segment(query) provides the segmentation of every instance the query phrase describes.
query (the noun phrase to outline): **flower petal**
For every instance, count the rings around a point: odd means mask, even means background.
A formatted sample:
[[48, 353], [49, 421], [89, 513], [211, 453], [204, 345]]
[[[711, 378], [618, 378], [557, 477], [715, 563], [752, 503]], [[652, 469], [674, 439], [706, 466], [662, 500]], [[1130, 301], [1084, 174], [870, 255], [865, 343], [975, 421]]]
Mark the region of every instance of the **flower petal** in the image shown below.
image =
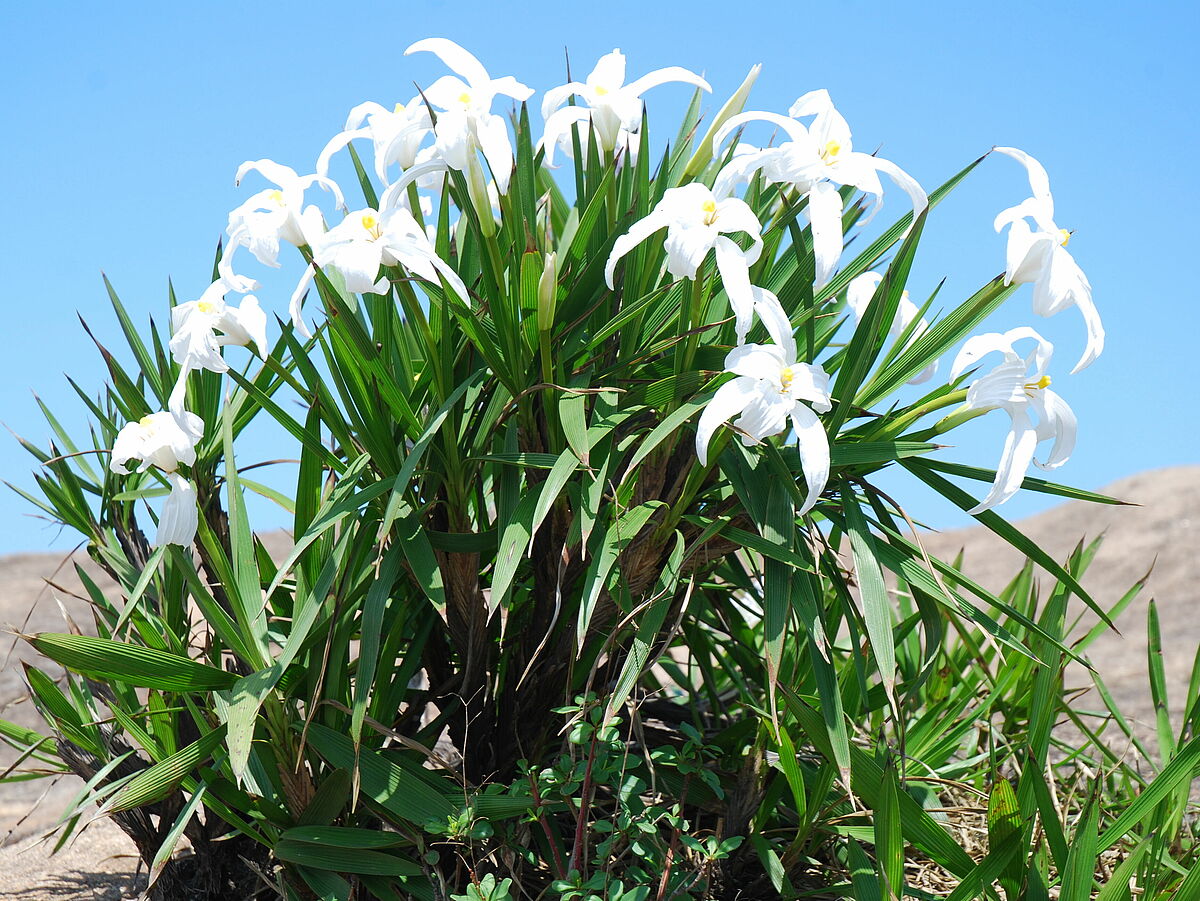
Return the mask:
[[832, 275], [840, 259], [843, 247], [842, 216], [842, 200], [835, 186], [828, 182], [821, 182], [813, 186], [809, 193], [808, 214], [812, 230], [815, 265], [815, 275], [814, 286], [818, 288], [824, 286]]
[[708, 466], [708, 446], [717, 427], [739, 413], [758, 396], [755, 379], [737, 377], [718, 388], [713, 397], [705, 407], [697, 424], [696, 439], [696, 449], [698, 458], [702, 466]]
[[346, 130], [334, 136], [325, 146], [320, 153], [316, 162], [315, 171], [319, 176], [327, 176], [331, 159], [334, 154], [356, 139], [373, 137], [371, 131], [365, 128]]
[[[553, 160], [555, 152], [560, 142], [569, 137], [572, 126], [576, 123], [589, 121], [591, 113], [586, 107], [568, 106], [555, 111], [547, 117], [541, 144], [545, 150], [544, 164], [548, 167], [553, 168], [554, 164]], [[580, 135], [581, 144], [586, 141], [586, 129], [580, 128]]]
[[312, 339], [312, 334], [303, 319], [301, 307], [303, 299], [314, 276], [315, 272], [314, 266], [310, 264], [306, 268], [290, 299], [289, 305], [290, 317], [296, 332], [306, 339]]
[[390, 185], [380, 199], [380, 213], [385, 214], [395, 208], [403, 208], [409, 185], [435, 172], [445, 172], [449, 167], [443, 159], [433, 158], [416, 164], [405, 171], [396, 182]]
[[627, 232], [615, 241], [605, 267], [605, 282], [610, 289], [614, 289], [614, 275], [617, 262], [635, 247], [656, 232], [670, 224], [670, 218], [660, 210], [661, 204], [650, 214], [634, 223]]
[[1013, 147], [1007, 147], [995, 146], [992, 151], [1006, 155], [1018, 161], [1026, 169], [1033, 198], [1047, 208], [1051, 219], [1053, 218], [1053, 200], [1050, 189], [1048, 174], [1040, 162], [1025, 152]]
[[760, 345], [751, 343], [736, 346], [725, 356], [724, 367], [726, 371], [757, 380], [769, 381], [778, 387], [781, 371], [787, 362], [784, 357], [782, 348], [775, 345]]
[[447, 66], [467, 80], [472, 87], [488, 84], [491, 80], [487, 71], [476, 57], [456, 43], [444, 38], [426, 38], [410, 45], [404, 52], [405, 56], [418, 52], [431, 52], [440, 58]]
[[824, 427], [815, 413], [803, 404], [797, 403], [794, 407], [791, 414], [792, 425], [797, 437], [798, 447], [802, 468], [808, 487], [806, 498], [797, 515], [804, 515], [812, 509], [823, 492], [829, 477], [831, 465], [829, 442]]
[[871, 271], [866, 271], [851, 280], [846, 289], [846, 302], [856, 321], [861, 321], [882, 279], [882, 274]]
[[1048, 389], [1037, 391], [1033, 403], [1039, 414], [1039, 422], [1037, 430], [1039, 442], [1053, 437], [1054, 442], [1045, 461], [1034, 460], [1035, 465], [1044, 470], [1056, 469], [1067, 462], [1073, 451], [1075, 445], [1077, 432], [1077, 418], [1067, 403], [1056, 393]]
[[711, 87], [707, 81], [698, 75], [682, 67], [673, 66], [652, 71], [621, 88], [621, 93], [638, 98], [643, 93], [653, 87], [672, 82], [680, 82], [689, 84], [707, 92], [711, 93]]
[[885, 159], [873, 157], [876, 169], [885, 174], [908, 195], [912, 206], [914, 223], [919, 215], [928, 207], [928, 197], [926, 192], [914, 178], [894, 163]]
[[192, 545], [198, 525], [198, 513], [195, 489], [189, 482], [177, 473], [171, 473], [167, 475], [171, 483], [171, 490], [163, 506], [158, 529], [153, 546], [158, 547], [174, 544], [186, 548]]
[[1032, 425], [1024, 408], [1012, 412], [1012, 426], [1006, 438], [993, 485], [988, 495], [978, 504], [966, 512], [973, 515], [1003, 503], [1009, 499], [1019, 490], [1034, 456], [1038, 439], [1037, 431]]
[[694, 279], [708, 253], [720, 239], [720, 235], [715, 229], [705, 226], [683, 226], [676, 224], [669, 227], [664, 243], [667, 254], [667, 269], [674, 278], [685, 278]]
[[[269, 350], [266, 337], [267, 319], [256, 298], [252, 295], [247, 295], [236, 310], [231, 309], [227, 311], [226, 322], [240, 331], [237, 343], [245, 346], [249, 341], [254, 344], [258, 356], [265, 358]], [[228, 336], [233, 332], [232, 328], [222, 325], [222, 329]]]
[[481, 149], [487, 161], [500, 193], [506, 194], [514, 164], [513, 151], [506, 123], [501, 116], [487, 115], [476, 120], [476, 131]]
[[717, 266], [731, 307], [735, 315], [736, 342], [740, 344], [744, 341], [752, 323], [755, 296], [749, 279], [749, 268], [745, 253], [730, 239], [722, 236], [717, 238], [714, 246]]
[[246, 174], [250, 171], [257, 171], [265, 177], [280, 187], [286, 189], [290, 184], [298, 179], [298, 175], [294, 169], [277, 163], [269, 159], [262, 159], [255, 161], [245, 161], [239, 167], [235, 176], [235, 185], [239, 184]]
[[738, 114], [729, 118], [715, 134], [713, 140], [713, 150], [714, 156], [719, 154], [721, 146], [729, 135], [737, 129], [752, 121], [765, 121], [773, 124], [783, 131], [792, 141], [805, 141], [809, 139], [808, 129], [801, 123], [793, 119], [770, 112], [755, 112], [751, 111]]
[[796, 348], [792, 323], [776, 295], [765, 288], [754, 286], [751, 290], [754, 303], [754, 307], [772, 340], [780, 349], [784, 361], [794, 361], [796, 357]]

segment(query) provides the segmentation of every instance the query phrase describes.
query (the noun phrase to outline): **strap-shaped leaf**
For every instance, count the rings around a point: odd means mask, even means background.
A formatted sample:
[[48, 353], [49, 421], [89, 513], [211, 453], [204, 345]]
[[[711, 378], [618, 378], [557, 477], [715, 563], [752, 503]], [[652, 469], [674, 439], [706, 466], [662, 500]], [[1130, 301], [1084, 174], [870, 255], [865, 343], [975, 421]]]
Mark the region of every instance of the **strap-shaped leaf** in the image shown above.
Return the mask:
[[178, 787], [183, 780], [202, 763], [208, 759], [225, 738], [225, 728], [223, 724], [174, 754], [140, 772], [118, 790], [104, 807], [104, 812], [115, 812], [134, 808], [161, 799]]
[[173, 692], [213, 691], [230, 688], [238, 680], [236, 675], [182, 656], [141, 646], [90, 636], [56, 633], [43, 633], [26, 638], [30, 644], [41, 653], [71, 670], [97, 679], [124, 682], [130, 685]]
[[[308, 741], [332, 766], [349, 770], [359, 769], [361, 791], [387, 812], [403, 821], [419, 826], [430, 820], [444, 822], [458, 808], [446, 794], [434, 787], [435, 776], [407, 758], [393, 756], [387, 757], [367, 748], [360, 748], [357, 756], [354, 743], [349, 737], [314, 722], [309, 726]], [[456, 787], [446, 782], [448, 791]]]

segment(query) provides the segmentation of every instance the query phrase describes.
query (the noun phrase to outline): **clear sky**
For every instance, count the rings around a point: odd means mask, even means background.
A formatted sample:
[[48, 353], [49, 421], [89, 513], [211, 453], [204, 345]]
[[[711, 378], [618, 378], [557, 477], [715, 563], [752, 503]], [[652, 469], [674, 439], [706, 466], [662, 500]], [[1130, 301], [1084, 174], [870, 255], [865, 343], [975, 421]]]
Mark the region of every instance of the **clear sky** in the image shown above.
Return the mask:
[[[0, 58], [0, 182], [6, 201], [1, 226], [0, 421], [41, 444], [48, 433], [31, 393], [35, 391], [83, 437], [84, 414], [62, 373], [95, 391], [104, 374], [75, 314], [83, 314], [104, 342], [120, 342], [99, 275], [104, 269], [136, 318], [163, 317], [168, 277], [185, 301], [207, 286], [214, 248], [230, 210], [262, 185], [233, 186], [233, 174], [242, 160], [268, 157], [307, 173], [352, 106], [369, 98], [390, 105], [446, 71], [436, 59], [400, 56], [407, 44], [424, 36], [449, 36], [477, 54], [493, 75], [511, 74], [540, 92], [564, 81], [564, 47], [581, 77], [600, 55], [619, 46], [628, 56], [631, 76], [671, 64], [705, 73], [720, 102], [756, 61], [765, 65], [749, 107], [784, 112], [797, 95], [826, 86], [853, 129], [856, 149], [880, 150], [931, 189], [996, 143], [1021, 146], [1049, 169], [1059, 224], [1076, 230], [1069, 248], [1089, 277], [1109, 335], [1105, 355], [1084, 373], [1054, 382], [1080, 418], [1079, 447], [1058, 478], [1091, 489], [1147, 468], [1200, 462], [1200, 377], [1194, 212], [1199, 206], [1197, 174], [1200, 7], [1194, 2], [1127, 4], [805, 2], [647, 3], [360, 2], [339, 6], [297, 0], [289, 3], [121, 4], [9, 4], [4, 14], [5, 52]], [[1028, 196], [1023, 170], [1008, 158], [992, 158], [932, 216], [912, 282], [917, 293], [946, 276], [943, 299], [960, 299], [1003, 269], [1004, 239], [990, 230], [994, 213]], [[12, 492], [0, 488], [0, 553], [71, 546], [75, 539], [26, 516], [31, 508]], [[991, 323], [998, 329], [1031, 323], [1059, 346], [1058, 371], [1066, 372], [1083, 347], [1083, 325], [1074, 309], [1046, 321], [1030, 315], [1028, 287]], [[974, 422], [952, 458], [994, 466], [1008, 423], [1002, 413]], [[894, 490], [916, 515], [940, 527], [960, 525], [966, 518], [896, 479]], [[0, 432], [0, 477], [28, 489], [32, 460], [9, 435]], [[647, 95], [652, 124], [675, 117], [688, 89], [664, 86]], [[295, 265], [258, 292], [265, 308], [284, 313]], [[1013, 499], [1002, 511], [1018, 517], [1048, 505], [1037, 497]], [[258, 525], [278, 526], [283, 516], [260, 504]], [[895, 190], [882, 215], [901, 213], [906, 200]]]

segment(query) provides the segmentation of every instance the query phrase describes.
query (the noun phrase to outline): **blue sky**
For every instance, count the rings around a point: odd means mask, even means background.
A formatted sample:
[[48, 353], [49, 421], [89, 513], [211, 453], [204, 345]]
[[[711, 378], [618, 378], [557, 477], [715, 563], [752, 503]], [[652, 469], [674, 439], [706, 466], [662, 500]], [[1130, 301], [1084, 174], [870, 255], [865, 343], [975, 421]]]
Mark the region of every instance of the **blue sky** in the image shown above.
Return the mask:
[[[307, 172], [352, 105], [370, 99], [391, 105], [445, 72], [436, 59], [400, 56], [409, 42], [425, 36], [448, 36], [475, 52], [494, 75], [512, 74], [539, 91], [562, 83], [565, 47], [579, 76], [614, 46], [628, 54], [631, 76], [675, 64], [706, 74], [719, 100], [735, 88], [753, 62], [765, 65], [750, 107], [783, 112], [802, 92], [826, 86], [853, 129], [856, 149], [877, 149], [931, 188], [995, 144], [1017, 145], [1038, 157], [1049, 170], [1059, 224], [1077, 231], [1069, 248], [1090, 278], [1109, 335], [1105, 356], [1079, 376], [1064, 376], [1082, 348], [1083, 326], [1073, 309], [1047, 321], [1030, 316], [1028, 287], [991, 323], [998, 329], [1031, 323], [1059, 346], [1057, 388], [1081, 420], [1080, 444], [1060, 480], [1092, 489], [1146, 468], [1200, 462], [1198, 324], [1193, 212], [1198, 206], [1196, 89], [1200, 12], [1192, 2], [1150, 4], [1131, 16], [1126, 4], [892, 3], [358, 3], [334, 13], [331, 4], [211, 3], [172, 8], [170, 4], [28, 4], [6, 10], [0, 167], [7, 202], [0, 224], [1, 308], [7, 315], [0, 337], [0, 422], [39, 443], [48, 435], [31, 392], [35, 392], [82, 435], [84, 414], [62, 376], [65, 371], [90, 390], [100, 386], [104, 373], [75, 315], [83, 314], [103, 342], [119, 343], [99, 275], [103, 269], [140, 322], [151, 313], [162, 319], [169, 277], [184, 300], [200, 295], [228, 212], [260, 185], [233, 186], [233, 173], [243, 160], [268, 157]], [[990, 230], [994, 213], [1028, 196], [1024, 173], [1011, 159], [992, 158], [932, 216], [913, 279], [914, 294], [946, 277], [943, 299], [961, 299], [1003, 268], [1004, 240]], [[69, 547], [75, 539], [28, 517], [27, 503], [5, 489], [0, 494], [0, 552]], [[1007, 423], [996, 413], [964, 429], [953, 458], [994, 466]], [[916, 515], [938, 526], [955, 526], [966, 520], [899, 479], [893, 488]], [[0, 477], [28, 489], [32, 461], [9, 435], [0, 433]], [[688, 90], [664, 86], [647, 95], [652, 123], [675, 116]], [[264, 283], [263, 306], [283, 313], [296, 267]], [[1048, 505], [1044, 499], [1018, 497], [1002, 510], [1019, 517]], [[255, 509], [262, 527], [278, 525], [281, 516], [263, 504]], [[883, 216], [904, 210], [903, 194], [889, 194]]]

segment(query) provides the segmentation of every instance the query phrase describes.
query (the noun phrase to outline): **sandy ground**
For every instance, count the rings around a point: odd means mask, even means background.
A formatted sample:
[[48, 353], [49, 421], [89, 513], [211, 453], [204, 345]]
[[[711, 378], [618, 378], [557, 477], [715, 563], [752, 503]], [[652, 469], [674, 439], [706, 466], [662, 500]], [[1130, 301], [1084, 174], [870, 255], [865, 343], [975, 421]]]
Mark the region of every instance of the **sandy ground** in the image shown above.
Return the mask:
[[[1063, 560], [1082, 536], [1106, 535], [1104, 546], [1083, 584], [1100, 603], [1109, 607], [1154, 564], [1146, 590], [1118, 621], [1122, 635], [1104, 635], [1092, 646], [1091, 658], [1121, 705], [1153, 747], [1153, 710], [1147, 689], [1145, 624], [1148, 599], [1155, 598], [1162, 623], [1164, 653], [1171, 712], [1178, 723], [1192, 663], [1200, 643], [1200, 617], [1194, 613], [1200, 597], [1200, 465], [1147, 472], [1109, 486], [1107, 493], [1141, 506], [1113, 507], [1068, 503], [1017, 524], [1058, 560]], [[110, 901], [138, 895], [133, 844], [111, 822], [97, 821], [54, 857], [38, 837], [55, 823], [58, 813], [79, 788], [79, 780], [66, 776], [48, 787], [47, 780], [0, 786], [0, 897], [36, 901]], [[78, 561], [94, 578], [106, 584], [94, 566], [79, 554], [64, 566], [63, 555], [27, 554], [0, 558], [0, 625], [26, 632], [64, 630], [63, 610], [87, 630], [90, 620], [73, 564]], [[964, 548], [967, 570], [987, 588], [999, 589], [1014, 575], [1022, 561], [1017, 553], [985, 530], [974, 528], [923, 537], [930, 551], [946, 558]], [[38, 716], [24, 698], [20, 661], [35, 659], [23, 643], [6, 636], [0, 646], [0, 716], [36, 729]], [[0, 749], [0, 767], [12, 763], [13, 754]], [[1078, 670], [1069, 677], [1072, 684], [1084, 684], [1085, 674]]]

